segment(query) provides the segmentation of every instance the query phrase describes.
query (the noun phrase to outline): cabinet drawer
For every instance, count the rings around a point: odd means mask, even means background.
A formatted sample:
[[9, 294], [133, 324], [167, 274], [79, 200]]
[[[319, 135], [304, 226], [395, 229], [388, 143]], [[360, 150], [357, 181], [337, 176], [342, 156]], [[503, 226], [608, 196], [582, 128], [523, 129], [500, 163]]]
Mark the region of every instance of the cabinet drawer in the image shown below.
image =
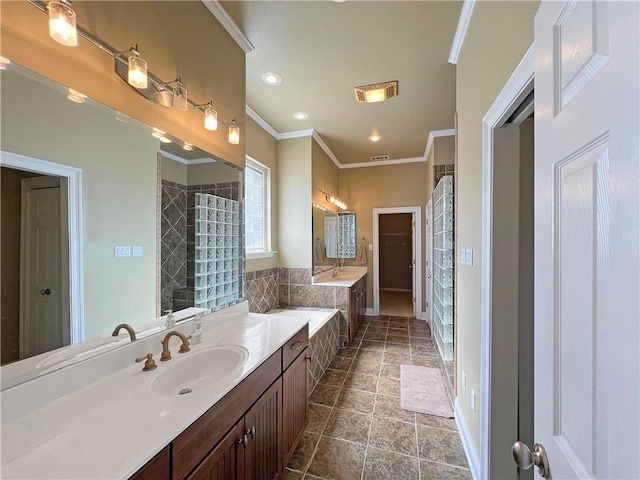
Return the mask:
[[253, 372], [198, 419], [172, 442], [172, 465], [173, 479], [184, 479], [203, 458], [213, 448], [244, 414], [249, 406], [257, 400], [281, 374], [281, 352], [277, 351]]
[[300, 353], [302, 353], [309, 343], [309, 328], [307, 324], [286, 343], [282, 348], [282, 372], [286, 369]]

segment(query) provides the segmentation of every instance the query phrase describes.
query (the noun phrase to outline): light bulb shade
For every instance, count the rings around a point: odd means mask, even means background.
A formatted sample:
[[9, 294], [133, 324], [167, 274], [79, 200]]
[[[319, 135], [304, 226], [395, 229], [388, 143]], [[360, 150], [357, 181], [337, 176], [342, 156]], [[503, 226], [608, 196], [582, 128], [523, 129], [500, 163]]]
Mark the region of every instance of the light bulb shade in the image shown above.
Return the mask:
[[181, 111], [187, 111], [188, 103], [187, 90], [180, 86], [178, 86], [174, 89], [174, 93], [172, 105], [174, 109]]
[[132, 86], [136, 88], [142, 89], [146, 89], [148, 85], [147, 66], [146, 61], [141, 58], [137, 56], [132, 56], [128, 58], [128, 83]]
[[56, 1], [52, 1], [48, 3], [49, 13], [49, 26], [51, 38], [63, 45], [68, 46], [77, 46], [77, 38], [76, 15], [72, 8], [66, 3]]
[[213, 131], [217, 130], [218, 126], [217, 111], [211, 107], [205, 108], [204, 117], [204, 123], [205, 129]]
[[228, 142], [231, 144], [239, 144], [240, 138], [240, 128], [236, 125], [231, 125], [230, 127], [229, 125]]

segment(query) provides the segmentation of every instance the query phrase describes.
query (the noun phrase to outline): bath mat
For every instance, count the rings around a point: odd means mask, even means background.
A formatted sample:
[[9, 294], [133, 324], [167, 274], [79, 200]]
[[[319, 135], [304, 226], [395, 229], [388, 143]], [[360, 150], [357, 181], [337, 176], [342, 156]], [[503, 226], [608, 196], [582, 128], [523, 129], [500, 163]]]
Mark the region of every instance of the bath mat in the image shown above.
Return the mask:
[[400, 370], [401, 396], [401, 407], [406, 410], [448, 418], [453, 418], [453, 410], [451, 406], [450, 401], [445, 389], [444, 380], [440, 369], [420, 366], [406, 365], [401, 365]]

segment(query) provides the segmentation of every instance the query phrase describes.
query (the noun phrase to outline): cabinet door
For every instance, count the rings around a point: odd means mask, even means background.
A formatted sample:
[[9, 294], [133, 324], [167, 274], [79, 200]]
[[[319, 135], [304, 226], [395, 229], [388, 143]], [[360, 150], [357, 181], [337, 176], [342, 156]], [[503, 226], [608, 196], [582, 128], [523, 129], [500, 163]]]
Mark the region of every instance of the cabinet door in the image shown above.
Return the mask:
[[169, 446], [167, 446], [155, 456], [144, 466], [129, 479], [132, 480], [155, 480], [170, 479], [170, 463]]
[[297, 358], [283, 374], [283, 449], [284, 455], [283, 462], [283, 466], [287, 465], [300, 440], [308, 423], [309, 417], [309, 362], [311, 358], [311, 351], [308, 346]]
[[358, 310], [357, 306], [358, 296], [356, 287], [351, 287], [350, 292], [348, 310], [348, 343], [351, 344], [356, 333], [358, 326]]
[[245, 479], [268, 480], [276, 478], [282, 471], [282, 440], [280, 428], [282, 420], [282, 380], [278, 379], [259, 399], [244, 417], [245, 427], [245, 433], [248, 438], [244, 454]]
[[243, 461], [245, 452], [243, 445], [245, 441], [244, 432], [244, 421], [240, 421], [206, 457], [200, 465], [188, 476], [188, 480], [227, 480], [240, 479], [244, 478], [244, 465]]

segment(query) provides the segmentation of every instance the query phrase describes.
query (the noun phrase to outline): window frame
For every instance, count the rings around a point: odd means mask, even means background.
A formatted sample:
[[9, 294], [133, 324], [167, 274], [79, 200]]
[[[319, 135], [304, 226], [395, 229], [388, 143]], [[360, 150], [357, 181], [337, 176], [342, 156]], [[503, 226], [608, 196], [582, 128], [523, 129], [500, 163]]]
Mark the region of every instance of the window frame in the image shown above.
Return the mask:
[[[245, 194], [244, 226], [245, 242], [245, 258], [248, 259], [266, 258], [271, 257], [276, 253], [271, 250], [271, 221], [270, 196], [271, 190], [270, 186], [271, 180], [270, 168], [249, 156], [245, 156], [245, 170], [244, 174]], [[263, 235], [262, 248], [248, 249], [246, 239], [247, 227], [246, 214], [247, 216], [246, 201], [246, 170], [249, 168], [262, 174], [263, 183], [262, 188], [263, 192], [262, 205]]]

